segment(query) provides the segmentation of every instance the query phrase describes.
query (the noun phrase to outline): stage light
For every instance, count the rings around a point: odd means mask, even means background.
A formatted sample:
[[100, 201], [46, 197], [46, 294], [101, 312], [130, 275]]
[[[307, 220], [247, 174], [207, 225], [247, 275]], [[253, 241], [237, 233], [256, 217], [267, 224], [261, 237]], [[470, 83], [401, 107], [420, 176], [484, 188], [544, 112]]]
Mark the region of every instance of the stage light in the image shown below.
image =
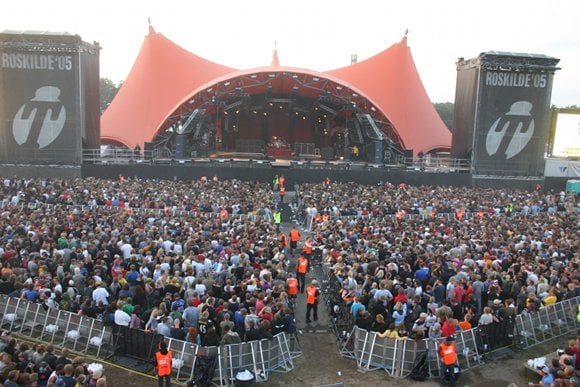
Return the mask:
[[230, 84], [229, 80], [228, 82], [227, 80], [224, 84], [224, 86], [229, 86]]
[[317, 77], [313, 77], [312, 80], [314, 81], [318, 81], [321, 80]]
[[336, 86], [337, 91], [338, 90], [342, 90], [344, 88], [341, 86]]
[[354, 97], [358, 97], [358, 94], [356, 93], [352, 93], [353, 98]]
[[268, 77], [271, 78], [275, 78], [276, 75], [274, 74], [269, 74]]
[[253, 74], [249, 77], [252, 79], [256, 79], [257, 77], [257, 75], [255, 74]]

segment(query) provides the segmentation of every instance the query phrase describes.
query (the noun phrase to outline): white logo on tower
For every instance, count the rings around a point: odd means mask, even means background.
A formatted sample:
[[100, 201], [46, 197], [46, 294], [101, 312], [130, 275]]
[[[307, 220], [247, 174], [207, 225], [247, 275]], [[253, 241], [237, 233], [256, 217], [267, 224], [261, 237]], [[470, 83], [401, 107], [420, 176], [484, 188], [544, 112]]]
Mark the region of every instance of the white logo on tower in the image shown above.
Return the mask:
[[34, 98], [22, 105], [14, 117], [12, 128], [15, 141], [18, 145], [31, 147], [37, 149], [41, 149], [47, 146], [56, 140], [64, 127], [66, 119], [66, 109], [59, 99], [61, 91], [58, 87], [50, 86], [43, 86], [36, 90]]
[[497, 119], [490, 128], [487, 134], [486, 141], [486, 150], [489, 156], [497, 155], [505, 155], [505, 159], [510, 159], [520, 153], [527, 145], [533, 136], [535, 125], [534, 120], [530, 112], [533, 107], [532, 103], [525, 101], [517, 101], [511, 105], [509, 112]]

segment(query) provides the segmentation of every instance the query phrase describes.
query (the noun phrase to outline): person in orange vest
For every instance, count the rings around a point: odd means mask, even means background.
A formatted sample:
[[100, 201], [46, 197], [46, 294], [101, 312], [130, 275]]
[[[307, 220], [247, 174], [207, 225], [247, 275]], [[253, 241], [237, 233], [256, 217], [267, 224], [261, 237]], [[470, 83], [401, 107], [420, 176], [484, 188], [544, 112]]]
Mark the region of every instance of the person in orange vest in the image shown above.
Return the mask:
[[155, 353], [156, 359], [156, 365], [158, 377], [158, 386], [161, 387], [165, 386], [167, 387], [171, 387], [171, 380], [172, 352], [168, 350], [167, 345], [165, 341], [161, 341], [159, 344], [159, 351]]
[[457, 362], [457, 356], [456, 349], [453, 336], [450, 335], [446, 337], [445, 341], [439, 345], [439, 351], [438, 351], [441, 361], [442, 365], [441, 370], [441, 386], [445, 385], [445, 381], [448, 374], [451, 386], [456, 386], [455, 366]]
[[317, 285], [318, 284], [317, 280], [312, 280], [311, 285], [306, 289], [307, 295], [306, 324], [311, 322], [310, 316], [313, 311], [313, 318], [315, 322], [318, 320], [318, 298], [320, 294], [320, 291]]
[[282, 185], [280, 185], [279, 195], [280, 197], [280, 202], [283, 204], [286, 191], [285, 187]]
[[298, 280], [294, 276], [292, 273], [288, 273], [288, 277], [286, 282], [288, 295], [293, 301], [296, 299], [298, 292]]
[[312, 242], [312, 238], [308, 237], [304, 243], [303, 250], [304, 256], [309, 260], [311, 259], [313, 250]]
[[300, 292], [303, 294], [305, 290], [305, 286], [306, 274], [307, 273], [309, 264], [308, 259], [305, 258], [303, 254], [298, 258], [296, 266], [296, 271], [299, 284]]
[[300, 234], [296, 227], [293, 227], [289, 233], [290, 245], [290, 253], [293, 258], [299, 239], [300, 241]]
[[280, 175], [278, 181], [279, 179], [279, 183], [280, 187], [286, 186], [285, 185], [285, 179], [283, 175]]

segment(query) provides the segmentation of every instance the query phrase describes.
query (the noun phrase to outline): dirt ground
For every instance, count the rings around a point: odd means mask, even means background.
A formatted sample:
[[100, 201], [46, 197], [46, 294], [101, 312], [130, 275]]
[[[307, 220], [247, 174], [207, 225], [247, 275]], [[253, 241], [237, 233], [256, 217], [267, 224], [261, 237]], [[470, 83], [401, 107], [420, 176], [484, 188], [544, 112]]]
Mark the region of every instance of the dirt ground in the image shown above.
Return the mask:
[[[356, 361], [341, 357], [333, 335], [329, 333], [305, 333], [300, 336], [300, 343], [303, 355], [295, 359], [295, 367], [293, 371], [286, 373], [273, 372], [269, 374], [268, 381], [256, 384], [260, 386], [319, 386], [326, 385], [349, 386], [384, 386], [388, 385], [397, 386], [439, 386], [438, 380], [418, 382], [408, 379], [401, 380], [390, 377], [385, 371], [380, 370], [364, 373], [357, 371]], [[510, 356], [498, 362], [485, 364], [464, 372], [458, 382], [458, 386], [506, 386], [513, 382], [518, 386], [527, 386], [528, 382], [537, 382], [539, 377], [526, 370], [522, 365], [527, 359], [542, 356], [564, 346], [568, 337], [561, 337], [521, 352], [515, 352]], [[111, 364], [105, 364], [105, 372], [109, 386], [140, 387], [157, 385], [155, 378], [132, 372]]]

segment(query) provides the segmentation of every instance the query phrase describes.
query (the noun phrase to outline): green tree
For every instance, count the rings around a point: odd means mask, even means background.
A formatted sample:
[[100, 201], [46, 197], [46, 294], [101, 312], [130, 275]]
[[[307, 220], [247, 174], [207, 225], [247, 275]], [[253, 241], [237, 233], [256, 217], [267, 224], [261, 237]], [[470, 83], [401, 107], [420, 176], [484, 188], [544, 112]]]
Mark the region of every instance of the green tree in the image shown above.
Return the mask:
[[100, 105], [101, 113], [105, 111], [112, 101], [119, 89], [121, 85], [116, 86], [110, 79], [106, 78], [100, 78]]
[[451, 132], [453, 130], [452, 123], [453, 125], [454, 104], [450, 102], [443, 103], [433, 103], [433, 105], [437, 111], [442, 120]]

